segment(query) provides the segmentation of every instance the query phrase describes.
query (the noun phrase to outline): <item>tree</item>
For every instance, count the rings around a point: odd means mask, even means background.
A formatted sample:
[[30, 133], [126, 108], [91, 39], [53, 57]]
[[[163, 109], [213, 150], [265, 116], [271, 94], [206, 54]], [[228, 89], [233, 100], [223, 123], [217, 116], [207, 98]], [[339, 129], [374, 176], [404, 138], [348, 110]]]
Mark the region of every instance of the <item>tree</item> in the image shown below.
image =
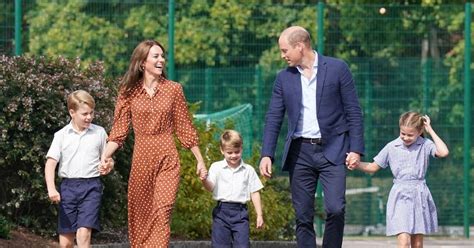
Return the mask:
[[29, 26], [29, 54], [39, 55], [43, 55], [51, 57], [62, 56], [72, 58], [80, 58], [84, 64], [88, 64], [98, 61], [103, 61], [109, 70], [115, 70], [124, 71], [126, 64], [125, 60], [121, 59], [126, 48], [122, 40], [126, 37], [124, 31], [114, 24], [103, 19], [84, 12], [86, 1], [68, 1], [52, 4], [48, 1], [39, 0], [35, 8], [28, 12], [26, 19]]

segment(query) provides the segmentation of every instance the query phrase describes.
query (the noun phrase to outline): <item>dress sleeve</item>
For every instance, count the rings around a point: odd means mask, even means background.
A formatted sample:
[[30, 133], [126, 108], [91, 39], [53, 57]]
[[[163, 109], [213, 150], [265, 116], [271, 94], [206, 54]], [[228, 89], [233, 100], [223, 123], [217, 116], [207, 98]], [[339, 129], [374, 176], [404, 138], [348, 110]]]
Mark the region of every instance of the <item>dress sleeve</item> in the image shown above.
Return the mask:
[[433, 157], [436, 158], [436, 151], [437, 151], [435, 143], [431, 140], [427, 138], [425, 138], [425, 142], [427, 149], [425, 149], [425, 150], [427, 154], [428, 155]]
[[197, 132], [194, 126], [193, 127], [192, 119], [188, 110], [182, 86], [179, 84], [177, 84], [176, 96], [174, 104], [173, 113], [173, 119], [174, 129], [179, 140], [182, 146], [186, 148], [191, 148], [198, 145], [198, 137]]
[[111, 141], [117, 143], [121, 148], [129, 132], [129, 128], [131, 120], [131, 102], [130, 100], [131, 96], [126, 96], [120, 91], [116, 104], [114, 114], [114, 119], [111, 131], [107, 141]]
[[374, 162], [382, 168], [387, 168], [385, 167], [389, 166], [389, 151], [390, 147], [388, 146], [391, 144], [387, 144], [374, 158]]

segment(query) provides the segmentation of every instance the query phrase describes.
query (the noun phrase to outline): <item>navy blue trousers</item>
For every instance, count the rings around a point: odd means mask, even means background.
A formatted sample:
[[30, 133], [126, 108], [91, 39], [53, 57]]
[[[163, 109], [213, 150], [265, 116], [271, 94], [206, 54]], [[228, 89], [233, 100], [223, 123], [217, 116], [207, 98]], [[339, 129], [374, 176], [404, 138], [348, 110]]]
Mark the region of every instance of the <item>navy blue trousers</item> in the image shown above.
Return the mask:
[[213, 210], [212, 237], [212, 248], [228, 248], [232, 247], [237, 248], [247, 248], [250, 246], [249, 235], [249, 217], [246, 205], [245, 204], [235, 203], [218, 202], [218, 204]]
[[332, 164], [324, 157], [321, 144], [304, 143], [299, 139], [295, 139], [292, 143], [289, 151], [287, 163], [288, 163], [293, 207], [294, 207], [296, 216], [296, 235], [298, 247], [305, 248], [309, 248], [316, 247], [316, 237], [313, 224], [314, 220], [315, 206], [315, 193], [318, 180], [320, 180], [324, 195], [324, 204], [326, 215], [325, 229], [323, 240], [323, 247], [338, 248], [342, 246], [343, 233], [344, 227], [345, 203], [346, 175], [345, 166]]

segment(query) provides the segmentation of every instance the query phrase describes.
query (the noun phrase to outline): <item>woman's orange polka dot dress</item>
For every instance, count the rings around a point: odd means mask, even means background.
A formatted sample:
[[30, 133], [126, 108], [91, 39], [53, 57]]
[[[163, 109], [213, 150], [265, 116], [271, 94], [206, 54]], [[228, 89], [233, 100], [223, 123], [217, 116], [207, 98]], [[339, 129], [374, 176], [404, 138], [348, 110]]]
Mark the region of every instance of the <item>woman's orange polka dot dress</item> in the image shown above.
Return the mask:
[[128, 212], [129, 238], [131, 247], [168, 247], [170, 234], [170, 219], [178, 188], [179, 181], [180, 163], [173, 136], [174, 132], [182, 145], [187, 148], [198, 145], [198, 137], [188, 110], [182, 87], [179, 83], [173, 82], [165, 79], [161, 79], [153, 96], [148, 94], [141, 83], [133, 89], [128, 97], [123, 94], [119, 95], [116, 105], [113, 126], [108, 140], [115, 142], [122, 146], [128, 134], [130, 122], [132, 125], [135, 136], [135, 140], [131, 170], [128, 188]]

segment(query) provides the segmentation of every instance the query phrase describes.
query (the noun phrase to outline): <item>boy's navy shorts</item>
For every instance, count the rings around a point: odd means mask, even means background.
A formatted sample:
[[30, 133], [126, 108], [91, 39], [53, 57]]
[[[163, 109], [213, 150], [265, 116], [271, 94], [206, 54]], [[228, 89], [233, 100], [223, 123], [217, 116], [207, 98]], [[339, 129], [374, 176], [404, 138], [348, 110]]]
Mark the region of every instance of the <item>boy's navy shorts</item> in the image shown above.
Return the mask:
[[60, 188], [59, 218], [58, 225], [58, 233], [63, 234], [76, 232], [80, 227], [84, 227], [94, 229], [99, 232], [100, 228], [99, 215], [103, 187], [99, 177], [95, 177], [93, 178], [64, 178], [61, 183]]
[[249, 235], [249, 217], [246, 204], [222, 202], [219, 201], [217, 205], [213, 210], [212, 237], [212, 248], [219, 248], [230, 247], [239, 248], [247, 248], [250, 246]]

